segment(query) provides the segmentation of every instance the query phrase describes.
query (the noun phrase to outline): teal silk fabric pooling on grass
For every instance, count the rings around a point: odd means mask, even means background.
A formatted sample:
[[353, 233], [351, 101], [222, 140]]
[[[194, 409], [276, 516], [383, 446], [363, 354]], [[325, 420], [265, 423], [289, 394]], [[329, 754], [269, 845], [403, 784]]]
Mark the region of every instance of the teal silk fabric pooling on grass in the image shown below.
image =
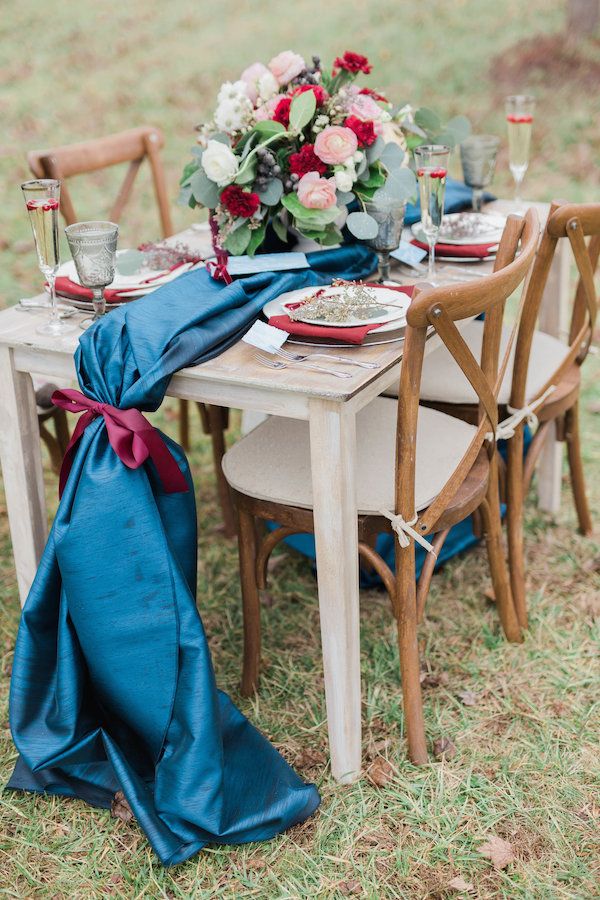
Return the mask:
[[[315, 787], [304, 783], [271, 745], [216, 687], [208, 646], [195, 602], [197, 537], [195, 499], [187, 461], [179, 445], [162, 435], [190, 486], [187, 493], [164, 493], [152, 462], [134, 470], [125, 466], [109, 444], [104, 420], [98, 417], [84, 430], [34, 583], [23, 611], [13, 662], [10, 701], [10, 727], [20, 755], [8, 788], [79, 797], [94, 805], [108, 808], [117, 790], [122, 790], [154, 850], [165, 866], [181, 862], [210, 842], [237, 843], [267, 839], [312, 815], [320, 801]], [[329, 283], [334, 278], [365, 279], [375, 270], [375, 255], [362, 245], [309, 254], [310, 269], [287, 273], [263, 273], [226, 285], [213, 281], [205, 270], [186, 274], [152, 294], [113, 311], [82, 335], [75, 359], [80, 388], [89, 398], [124, 409], [157, 410], [174, 371], [212, 358], [237, 341], [257, 317], [264, 304], [285, 291]]]

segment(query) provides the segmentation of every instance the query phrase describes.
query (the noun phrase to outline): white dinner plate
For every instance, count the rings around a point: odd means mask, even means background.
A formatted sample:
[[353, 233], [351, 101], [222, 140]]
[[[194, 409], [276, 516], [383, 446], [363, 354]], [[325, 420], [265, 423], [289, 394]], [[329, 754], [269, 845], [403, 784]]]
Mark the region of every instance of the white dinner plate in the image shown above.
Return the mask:
[[[485, 214], [469, 212], [445, 214], [443, 219], [437, 242], [456, 245], [486, 244], [500, 241], [506, 222], [506, 217], [495, 214]], [[411, 230], [414, 237], [423, 243], [427, 243], [427, 239], [422, 229], [422, 225], [420, 221], [411, 225]], [[469, 232], [463, 236], [456, 236], [456, 230], [462, 224], [471, 225]]]
[[[385, 295], [385, 302], [398, 307], [398, 311], [386, 309], [385, 318], [377, 317], [378, 321], [385, 321], [377, 330], [378, 333], [392, 331], [404, 326], [406, 319], [406, 312], [410, 304], [410, 297], [404, 293], [384, 288], [374, 288], [382, 300]], [[300, 301], [319, 288], [310, 288], [287, 292], [264, 305], [262, 312], [267, 319], [276, 316], [289, 314], [285, 305]], [[363, 320], [353, 320], [342, 324], [311, 320], [302, 320], [312, 325], [328, 327], [353, 327], [361, 325], [374, 324], [373, 318]], [[333, 291], [343, 289], [330, 288]]]

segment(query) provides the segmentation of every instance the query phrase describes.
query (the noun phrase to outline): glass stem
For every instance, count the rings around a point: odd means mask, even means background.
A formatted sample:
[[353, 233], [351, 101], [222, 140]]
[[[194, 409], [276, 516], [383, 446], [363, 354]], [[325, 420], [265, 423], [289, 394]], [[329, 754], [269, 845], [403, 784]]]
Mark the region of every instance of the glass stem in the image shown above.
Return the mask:
[[384, 250], [377, 251], [379, 259], [379, 280], [381, 284], [389, 279], [390, 275], [390, 260], [389, 251]]
[[433, 283], [435, 275], [435, 243], [436, 243], [435, 239], [428, 239], [429, 251], [428, 259], [428, 263], [427, 280]]
[[50, 291], [50, 322], [59, 322], [59, 313], [58, 311], [56, 294], [55, 283], [56, 276], [54, 272], [47, 275], [47, 279]]
[[92, 299], [94, 311], [93, 321], [95, 321], [103, 316], [105, 312], [105, 305], [104, 288], [92, 288], [93, 295]]
[[473, 212], [480, 212], [482, 208], [483, 200], [483, 188], [473, 188], [472, 202]]
[[515, 177], [515, 186], [514, 201], [519, 207], [522, 203], [521, 192], [521, 188], [523, 180], [523, 176], [519, 177]]

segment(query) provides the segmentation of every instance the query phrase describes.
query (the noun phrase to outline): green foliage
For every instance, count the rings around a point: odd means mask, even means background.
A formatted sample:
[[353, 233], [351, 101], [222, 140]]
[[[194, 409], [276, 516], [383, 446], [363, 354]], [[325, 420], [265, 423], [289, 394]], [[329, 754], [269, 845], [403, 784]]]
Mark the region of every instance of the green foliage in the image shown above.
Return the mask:
[[266, 224], [264, 221], [259, 227], [251, 231], [251, 236], [246, 251], [249, 256], [253, 256], [258, 248], [263, 242], [266, 230]]
[[291, 102], [289, 117], [290, 129], [296, 132], [300, 132], [312, 119], [316, 110], [316, 98], [313, 91], [309, 90], [295, 96]]
[[347, 216], [346, 225], [349, 231], [359, 240], [371, 240], [377, 236], [379, 229], [377, 221], [371, 216], [365, 212], [352, 212]]
[[233, 255], [241, 255], [245, 253], [252, 238], [252, 232], [248, 226], [248, 222], [244, 221], [243, 223], [229, 234], [223, 245], [226, 250]]
[[337, 218], [341, 210], [336, 206], [321, 210], [317, 209], [309, 209], [302, 204], [295, 193], [291, 193], [283, 196], [281, 201], [284, 207], [292, 214], [299, 224], [300, 227], [305, 224], [313, 228], [323, 227], [332, 222]]
[[207, 208], [214, 209], [218, 204], [221, 191], [217, 185], [211, 180], [207, 176], [203, 168], [199, 167], [195, 173], [191, 176], [190, 185], [194, 197], [198, 203]]

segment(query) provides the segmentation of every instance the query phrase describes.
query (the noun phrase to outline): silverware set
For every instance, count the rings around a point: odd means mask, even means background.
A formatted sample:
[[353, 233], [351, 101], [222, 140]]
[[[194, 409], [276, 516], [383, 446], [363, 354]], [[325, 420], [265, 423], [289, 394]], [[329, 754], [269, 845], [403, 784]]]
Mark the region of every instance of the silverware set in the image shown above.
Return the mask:
[[255, 360], [262, 365], [272, 369], [281, 370], [291, 366], [300, 365], [305, 369], [321, 372], [343, 379], [347, 379], [352, 377], [351, 373], [334, 369], [311, 361], [316, 358], [330, 360], [352, 366], [370, 369], [376, 369], [380, 367], [377, 363], [361, 361], [346, 356], [335, 356], [323, 353], [297, 354], [278, 348], [271, 348], [266, 352], [255, 351], [253, 355]]

